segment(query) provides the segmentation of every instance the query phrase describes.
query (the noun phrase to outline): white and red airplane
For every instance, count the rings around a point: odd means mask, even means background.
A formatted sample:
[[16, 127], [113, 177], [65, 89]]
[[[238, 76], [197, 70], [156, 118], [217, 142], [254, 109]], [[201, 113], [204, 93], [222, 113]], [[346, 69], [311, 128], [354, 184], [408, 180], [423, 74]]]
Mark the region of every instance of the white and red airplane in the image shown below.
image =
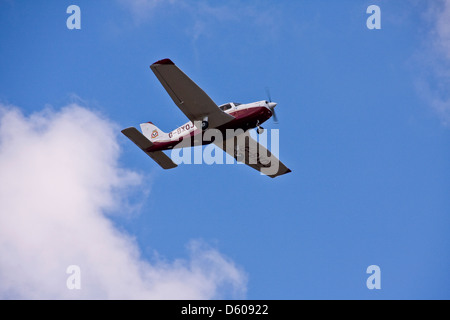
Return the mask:
[[231, 137], [227, 136], [222, 141], [208, 140], [201, 138], [200, 145], [214, 143], [237, 160], [244, 163], [266, 175], [273, 178], [291, 172], [284, 164], [250, 136], [249, 129], [256, 128], [259, 135], [264, 130], [260, 125], [273, 116], [276, 103], [267, 101], [260, 101], [247, 104], [231, 103], [217, 106], [207, 94], [187, 76], [169, 59], [163, 59], [151, 65], [151, 69], [175, 103], [190, 121], [182, 126], [168, 133], [162, 131], [150, 122], [140, 124], [142, 133], [132, 126], [121, 131], [125, 135], [164, 169], [170, 169], [178, 166], [163, 151], [187, 146], [181, 141], [190, 141], [192, 147], [208, 129], [216, 129], [225, 135], [230, 129], [239, 134]]

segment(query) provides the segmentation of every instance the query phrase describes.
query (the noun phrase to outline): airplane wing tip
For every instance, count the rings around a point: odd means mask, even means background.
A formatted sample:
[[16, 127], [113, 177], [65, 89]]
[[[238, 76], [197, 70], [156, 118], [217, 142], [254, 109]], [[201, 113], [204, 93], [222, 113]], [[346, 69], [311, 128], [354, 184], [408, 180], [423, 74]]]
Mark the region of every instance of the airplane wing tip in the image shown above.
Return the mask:
[[170, 59], [166, 58], [167, 59], [163, 59], [156, 62], [151, 65], [151, 66], [158, 65], [174, 65], [174, 64]]
[[272, 175], [268, 175], [269, 177], [274, 178], [287, 174], [292, 172], [291, 169], [287, 168], [288, 169], [283, 172], [279, 172], [276, 174]]
[[125, 135], [127, 135], [125, 134], [131, 130], [136, 129], [133, 127], [130, 127], [126, 128], [120, 131]]

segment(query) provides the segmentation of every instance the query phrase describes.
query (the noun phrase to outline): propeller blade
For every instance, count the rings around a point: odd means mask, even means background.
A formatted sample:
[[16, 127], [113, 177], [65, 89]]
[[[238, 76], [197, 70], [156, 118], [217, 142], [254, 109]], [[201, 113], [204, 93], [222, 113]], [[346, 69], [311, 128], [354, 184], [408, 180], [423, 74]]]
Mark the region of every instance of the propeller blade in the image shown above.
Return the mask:
[[278, 119], [276, 115], [275, 109], [273, 107], [271, 110], [273, 114], [273, 119], [275, 124], [278, 124]]
[[272, 102], [271, 96], [270, 92], [269, 87], [264, 88], [266, 89], [266, 92], [268, 99], [269, 102]]
[[274, 123], [277, 124], [278, 124], [278, 119], [275, 110], [276, 103], [272, 103], [272, 100], [269, 87], [267, 87], [265, 88], [269, 103], [269, 107], [272, 112], [273, 116]]

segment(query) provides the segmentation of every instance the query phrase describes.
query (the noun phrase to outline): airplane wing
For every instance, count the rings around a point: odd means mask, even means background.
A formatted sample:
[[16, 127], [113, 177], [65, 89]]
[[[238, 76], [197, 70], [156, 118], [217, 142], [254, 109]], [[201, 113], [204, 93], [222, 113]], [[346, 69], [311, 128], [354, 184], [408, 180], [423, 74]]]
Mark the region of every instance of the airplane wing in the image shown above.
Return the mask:
[[246, 164], [251, 167], [272, 178], [291, 172], [291, 170], [285, 166], [282, 162], [269, 151], [250, 136], [250, 131], [247, 131], [239, 135], [220, 142], [213, 142], [218, 146], [238, 161]]
[[187, 76], [169, 59], [164, 59], [152, 64], [150, 67], [167, 92], [175, 103], [180, 109], [192, 122], [201, 121], [208, 116], [209, 128], [215, 128], [228, 122], [234, 119], [234, 117], [222, 111], [202, 89]]

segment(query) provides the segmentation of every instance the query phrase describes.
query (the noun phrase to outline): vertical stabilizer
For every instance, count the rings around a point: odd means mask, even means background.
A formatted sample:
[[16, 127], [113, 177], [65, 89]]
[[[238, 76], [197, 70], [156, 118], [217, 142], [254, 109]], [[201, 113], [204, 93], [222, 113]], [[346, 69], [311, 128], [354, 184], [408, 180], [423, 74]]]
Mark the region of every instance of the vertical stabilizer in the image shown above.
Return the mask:
[[140, 124], [141, 130], [144, 136], [152, 142], [166, 141], [170, 140], [167, 133], [166, 133], [161, 130], [151, 122], [146, 122], [148, 123], [144, 123]]

